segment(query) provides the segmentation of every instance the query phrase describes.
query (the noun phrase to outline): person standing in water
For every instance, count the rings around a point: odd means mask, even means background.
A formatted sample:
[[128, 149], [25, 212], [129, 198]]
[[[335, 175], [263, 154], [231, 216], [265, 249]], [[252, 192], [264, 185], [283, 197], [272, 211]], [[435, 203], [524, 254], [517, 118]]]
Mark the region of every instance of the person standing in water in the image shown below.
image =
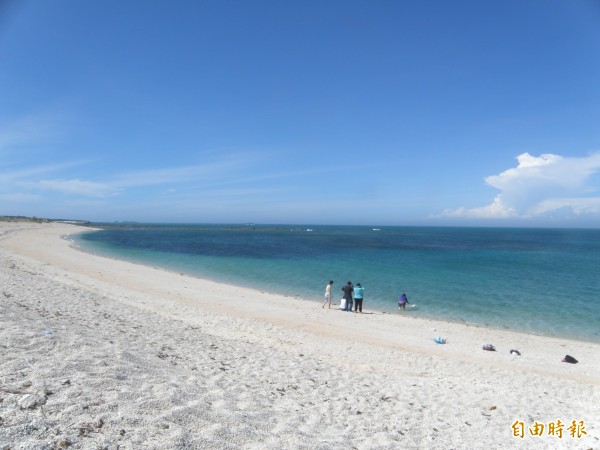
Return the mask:
[[326, 285], [325, 290], [325, 297], [324, 295], [325, 300], [324, 305], [323, 303], [322, 308], [324, 308], [324, 307], [327, 303], [330, 310], [331, 304], [331, 288], [334, 282], [333, 280], [330, 280], [328, 284]]
[[355, 313], [359, 311], [362, 313], [363, 297], [364, 289], [359, 282], [357, 285], [355, 289], [354, 287], [354, 311]]
[[409, 302], [406, 294], [404, 293], [403, 293], [400, 298], [398, 304], [400, 310], [400, 308], [404, 310], [405, 310], [406, 304], [410, 303]]
[[351, 312], [352, 310], [352, 306], [353, 300], [352, 295], [354, 291], [351, 281], [348, 281], [346, 286], [342, 287], [341, 289], [344, 293], [343, 297], [346, 301], [346, 306], [344, 310], [344, 311]]

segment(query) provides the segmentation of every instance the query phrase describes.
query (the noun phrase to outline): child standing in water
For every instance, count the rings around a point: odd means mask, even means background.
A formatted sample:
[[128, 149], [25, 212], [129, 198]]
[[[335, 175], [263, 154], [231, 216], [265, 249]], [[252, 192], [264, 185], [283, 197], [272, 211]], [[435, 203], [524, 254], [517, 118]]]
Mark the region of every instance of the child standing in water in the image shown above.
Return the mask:
[[403, 293], [400, 298], [398, 303], [399, 309], [401, 309], [405, 310], [406, 304], [410, 303], [409, 302], [406, 294], [404, 293]]

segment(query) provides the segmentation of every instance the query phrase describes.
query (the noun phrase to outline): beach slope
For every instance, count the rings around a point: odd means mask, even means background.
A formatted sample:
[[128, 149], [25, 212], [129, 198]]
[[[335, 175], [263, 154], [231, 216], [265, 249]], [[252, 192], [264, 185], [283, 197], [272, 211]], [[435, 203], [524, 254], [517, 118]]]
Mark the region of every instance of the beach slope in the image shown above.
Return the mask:
[[[429, 449], [600, 448], [600, 345], [596, 344], [414, 318], [371, 310], [365, 302], [366, 314], [351, 314], [322, 308], [318, 302], [272, 294], [198, 279], [160, 269], [97, 256], [77, 250], [68, 236], [88, 229], [72, 225], [0, 222], [0, 449], [98, 448], [127, 449]], [[578, 358], [579, 364], [561, 363], [566, 353]], [[494, 344], [496, 351], [482, 351], [484, 343]], [[447, 344], [435, 344], [436, 335], [447, 339]], [[511, 354], [509, 349], [518, 349], [522, 355]]]

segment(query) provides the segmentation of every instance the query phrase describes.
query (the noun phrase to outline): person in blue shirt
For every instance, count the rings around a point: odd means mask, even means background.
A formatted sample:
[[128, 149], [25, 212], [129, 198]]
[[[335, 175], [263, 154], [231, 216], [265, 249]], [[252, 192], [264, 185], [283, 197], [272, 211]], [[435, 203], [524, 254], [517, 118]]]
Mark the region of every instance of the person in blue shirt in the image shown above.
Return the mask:
[[363, 299], [364, 293], [364, 289], [359, 282], [356, 286], [354, 289], [354, 312], [360, 311], [361, 314], [362, 312]]
[[398, 304], [399, 308], [405, 310], [406, 306], [409, 302], [406, 294], [404, 293], [403, 293], [400, 298]]

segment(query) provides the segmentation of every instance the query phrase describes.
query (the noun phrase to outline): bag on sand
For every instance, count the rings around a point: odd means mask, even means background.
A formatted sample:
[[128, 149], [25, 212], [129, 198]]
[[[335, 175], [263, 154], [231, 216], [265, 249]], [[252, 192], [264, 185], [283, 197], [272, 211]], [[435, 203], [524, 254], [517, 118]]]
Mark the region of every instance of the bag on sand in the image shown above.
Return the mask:
[[340, 302], [340, 306], [339, 309], [345, 309], [346, 307], [346, 299], [342, 298]]
[[565, 357], [560, 361], [569, 363], [574, 364], [578, 363], [578, 360], [573, 357], [570, 355], [565, 355]]

